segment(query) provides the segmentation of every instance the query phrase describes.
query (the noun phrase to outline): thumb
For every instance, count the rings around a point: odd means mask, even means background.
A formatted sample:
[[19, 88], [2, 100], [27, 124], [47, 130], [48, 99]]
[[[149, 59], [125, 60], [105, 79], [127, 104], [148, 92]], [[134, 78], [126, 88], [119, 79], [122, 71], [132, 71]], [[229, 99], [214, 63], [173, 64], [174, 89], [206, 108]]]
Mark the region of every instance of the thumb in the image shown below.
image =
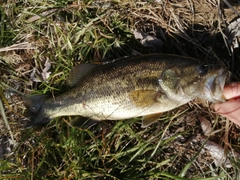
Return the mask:
[[237, 124], [240, 125], [240, 99], [236, 99], [234, 100], [230, 100], [224, 103], [216, 103], [214, 106], [214, 108], [216, 112], [217, 113], [227, 118]]

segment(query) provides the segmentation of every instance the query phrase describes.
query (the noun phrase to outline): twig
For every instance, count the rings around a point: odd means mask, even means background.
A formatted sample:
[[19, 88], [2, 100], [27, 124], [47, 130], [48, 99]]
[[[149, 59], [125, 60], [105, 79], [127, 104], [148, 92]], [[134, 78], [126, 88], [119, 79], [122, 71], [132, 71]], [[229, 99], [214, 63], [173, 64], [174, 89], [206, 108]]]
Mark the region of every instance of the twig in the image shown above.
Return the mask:
[[240, 18], [240, 14], [227, 0], [223, 0], [226, 5], [231, 9], [233, 10], [231, 11], [234, 11]]
[[11, 137], [13, 144], [15, 144], [15, 142], [14, 137], [9, 124], [5, 113], [2, 101], [1, 97], [0, 99], [0, 105], [1, 113], [5, 123], [7, 129]]
[[0, 52], [9, 51], [15, 50], [26, 49], [37, 49], [37, 48], [28, 42], [22, 42], [24, 43], [15, 44], [7, 47], [1, 48], [0, 47]]

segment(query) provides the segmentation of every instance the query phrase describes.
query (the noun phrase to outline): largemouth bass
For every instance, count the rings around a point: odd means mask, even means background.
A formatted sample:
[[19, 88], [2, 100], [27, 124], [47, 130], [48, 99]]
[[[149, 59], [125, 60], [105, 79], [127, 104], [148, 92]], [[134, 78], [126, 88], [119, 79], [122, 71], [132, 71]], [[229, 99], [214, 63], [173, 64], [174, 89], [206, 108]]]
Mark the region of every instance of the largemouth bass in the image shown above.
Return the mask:
[[155, 122], [159, 117], [160, 113], [168, 111], [187, 103], [193, 99], [198, 98], [212, 102], [225, 101], [222, 93], [225, 82], [229, 74], [227, 70], [222, 65], [207, 63], [196, 59], [175, 55], [150, 54], [131, 57], [102, 65], [84, 64], [76, 66], [69, 76], [70, 85], [75, 86], [70, 90], [54, 98], [47, 98], [40, 96], [35, 96], [27, 98], [26, 102], [33, 114], [27, 126], [30, 127], [47, 122], [51, 119], [61, 116], [81, 116], [96, 120], [122, 120], [142, 116], [142, 127], [146, 127]]

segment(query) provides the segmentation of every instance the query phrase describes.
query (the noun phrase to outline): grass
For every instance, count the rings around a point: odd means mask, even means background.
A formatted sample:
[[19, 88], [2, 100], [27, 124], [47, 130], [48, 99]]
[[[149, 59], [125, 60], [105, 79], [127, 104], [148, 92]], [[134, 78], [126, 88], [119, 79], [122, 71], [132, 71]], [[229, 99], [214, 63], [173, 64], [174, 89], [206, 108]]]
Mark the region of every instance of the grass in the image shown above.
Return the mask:
[[[224, 165], [217, 167], [213, 162], [213, 158], [204, 148], [205, 141], [199, 141], [196, 137], [202, 133], [198, 120], [198, 116], [203, 116], [212, 122], [214, 134], [210, 139], [237, 152], [240, 152], [239, 141], [239, 128], [234, 125], [225, 126], [225, 120], [212, 112], [202, 104], [196, 105], [187, 105], [163, 115], [159, 122], [145, 129], [141, 129], [140, 118], [114, 122], [110, 121], [102, 122], [91, 127], [79, 129], [70, 127], [68, 124], [73, 117], [64, 117], [55, 119], [47, 125], [24, 130], [23, 125], [27, 123], [24, 115], [25, 107], [22, 102], [20, 94], [49, 94], [54, 96], [67, 91], [66, 78], [72, 67], [76, 64], [87, 62], [103, 62], [129, 55], [135, 51], [142, 53], [150, 53], [157, 52], [177, 54], [212, 60], [216, 56], [225, 59], [225, 63], [232, 64], [227, 49], [220, 49], [225, 45], [217, 26], [200, 21], [200, 17], [195, 14], [198, 24], [192, 24], [190, 5], [184, 1], [181, 9], [176, 7], [174, 3], [157, 4], [153, 1], [68, 1], [30, 1], [5, 3], [0, 8], [1, 23], [0, 28], [0, 94], [1, 98], [0, 107], [2, 116], [0, 139], [10, 137], [12, 145], [7, 144], [2, 140], [1, 148], [10, 148], [9, 154], [0, 159], [0, 179], [7, 179], [218, 179], [233, 179], [239, 176], [239, 164], [237, 159], [232, 159], [234, 165], [228, 169]], [[132, 32], [135, 28], [159, 38], [164, 44], [160, 47], [155, 48], [142, 46], [134, 37]], [[219, 7], [204, 1], [211, 8], [217, 11]], [[228, 140], [228, 144], [224, 143], [221, 139]], [[180, 15], [188, 17], [181, 20]], [[210, 30], [201, 31], [208, 26]], [[239, 78], [236, 72], [235, 79]], [[176, 8], [174, 13], [171, 8]], [[234, 55], [239, 57], [239, 52]]]

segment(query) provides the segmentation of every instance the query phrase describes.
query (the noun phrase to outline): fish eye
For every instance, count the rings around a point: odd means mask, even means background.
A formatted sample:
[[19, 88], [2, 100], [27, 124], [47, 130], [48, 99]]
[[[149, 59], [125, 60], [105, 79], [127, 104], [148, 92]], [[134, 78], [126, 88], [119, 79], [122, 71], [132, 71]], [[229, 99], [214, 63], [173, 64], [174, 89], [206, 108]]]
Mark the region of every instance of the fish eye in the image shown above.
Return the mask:
[[209, 69], [209, 66], [207, 65], [201, 65], [200, 67], [199, 65], [198, 72], [200, 76], [203, 76], [208, 73]]

